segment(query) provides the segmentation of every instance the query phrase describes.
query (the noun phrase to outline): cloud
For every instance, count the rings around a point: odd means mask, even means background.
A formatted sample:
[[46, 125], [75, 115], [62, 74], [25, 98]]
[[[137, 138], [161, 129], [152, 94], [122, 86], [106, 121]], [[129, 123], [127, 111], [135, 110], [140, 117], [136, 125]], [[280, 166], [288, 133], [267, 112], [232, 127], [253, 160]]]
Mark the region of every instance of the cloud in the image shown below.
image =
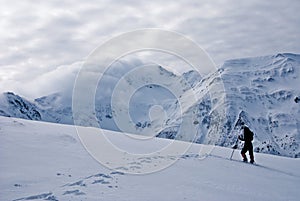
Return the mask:
[[[166, 0], [141, 1], [135, 0], [126, 0], [122, 1], [112, 0], [88, 0], [83, 2], [79, 0], [47, 1], [14, 1], [0, 0], [0, 91], [12, 90], [31, 97], [36, 97], [42, 95], [49, 91], [61, 90], [59, 86], [54, 83], [63, 82], [61, 86], [70, 86], [79, 61], [83, 61], [89, 54], [95, 48], [112, 37], [128, 31], [144, 28], [161, 28], [179, 32], [189, 37], [203, 47], [217, 64], [222, 64], [225, 59], [272, 54], [279, 52], [300, 52], [300, 25], [300, 5], [297, 0], [252, 1], [224, 0], [209, 1], [183, 0], [176, 1]], [[170, 57], [158, 56], [153, 55], [151, 60], [160, 59], [158, 63], [176, 65]], [[44, 92], [41, 86], [45, 86]]]
[[299, 53], [299, 47], [300, 41], [296, 39], [300, 33], [300, 24], [298, 11], [300, 6], [297, 1], [254, 1], [242, 2], [232, 0], [220, 5], [219, 13], [210, 17], [205, 17], [200, 15], [191, 17], [181, 23], [177, 28], [179, 30], [186, 30], [184, 33], [195, 39], [198, 43], [203, 45], [216, 62], [220, 64], [226, 59], [272, 54], [279, 52], [294, 52]]
[[[76, 76], [82, 65], [82, 62], [77, 62], [72, 64], [63, 66], [59, 66], [54, 69], [50, 69], [52, 71], [36, 73], [36, 76], [27, 75], [22, 80], [22, 76], [18, 69], [16, 68], [9, 67], [1, 69], [0, 76], [5, 79], [0, 80], [1, 84], [0, 87], [0, 91], [12, 91], [32, 99], [43, 96], [59, 92], [64, 94], [67, 98], [71, 97], [75, 79], [76, 79]], [[31, 74], [30, 72], [26, 72], [22, 71], [23, 74]], [[16, 74], [11, 72], [19, 72]], [[32, 79], [28, 78], [32, 77]]]

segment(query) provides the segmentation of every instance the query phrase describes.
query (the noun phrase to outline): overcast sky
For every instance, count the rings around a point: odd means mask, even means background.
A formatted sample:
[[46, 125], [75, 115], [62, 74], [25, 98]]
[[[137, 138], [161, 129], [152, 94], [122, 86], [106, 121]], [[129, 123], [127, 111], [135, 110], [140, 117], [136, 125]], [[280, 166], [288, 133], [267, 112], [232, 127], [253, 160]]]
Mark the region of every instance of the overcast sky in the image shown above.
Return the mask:
[[71, 0], [53, 0], [49, 1], [27, 0], [22, 1], [16, 0], [0, 0], [0, 91], [12, 91], [31, 98], [57, 91], [63, 86], [71, 89], [72, 82], [82, 62], [96, 47], [112, 37], [128, 31], [145, 28], [160, 28], [178, 32], [185, 35], [199, 44], [210, 56], [217, 65], [221, 64], [227, 59], [274, 54], [281, 52], [287, 52], [300, 53], [300, 0], [250, 0], [246, 1], [238, 0], [153, 0], [149, 1], [131, 0]]

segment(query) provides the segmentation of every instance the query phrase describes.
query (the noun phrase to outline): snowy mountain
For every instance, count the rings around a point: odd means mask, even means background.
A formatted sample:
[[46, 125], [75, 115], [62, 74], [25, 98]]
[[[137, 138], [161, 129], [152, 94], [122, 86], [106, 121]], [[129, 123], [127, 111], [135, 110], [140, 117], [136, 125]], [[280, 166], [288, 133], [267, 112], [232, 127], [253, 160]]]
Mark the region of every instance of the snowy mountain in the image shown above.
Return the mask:
[[[130, 100], [129, 109], [122, 105], [118, 105], [119, 109], [130, 112], [131, 118], [122, 120], [127, 124], [133, 124], [134, 128], [122, 129], [122, 131], [142, 135], [150, 131], [156, 131], [158, 137], [188, 141], [192, 141], [204, 144], [211, 144], [229, 147], [235, 142], [241, 123], [246, 123], [255, 133], [254, 147], [256, 152], [260, 152], [293, 157], [300, 157], [300, 129], [299, 125], [300, 115], [300, 55], [290, 54], [280, 54], [271, 56], [230, 60], [225, 62], [215, 73], [202, 78], [194, 71], [190, 71], [181, 75], [177, 75], [159, 66], [154, 67], [151, 72], [156, 73], [156, 80], [165, 80], [170, 88], [180, 87], [179, 101], [172, 93], [162, 86], [150, 84], [138, 89]], [[46, 121], [51, 122], [69, 124], [73, 123], [72, 116], [71, 99], [66, 99], [63, 94], [57, 93], [30, 101], [12, 93], [5, 93], [0, 98], [0, 114], [4, 116]], [[133, 69], [126, 68], [121, 63], [107, 71], [99, 83], [96, 95], [95, 113], [101, 128], [117, 131], [121, 131], [115, 121], [118, 116], [111, 104], [113, 90], [125, 73]], [[164, 111], [163, 119], [160, 115], [148, 115], [153, 108]], [[134, 77], [128, 77], [126, 81], [131, 88], [137, 86]], [[81, 126], [91, 126], [83, 118]], [[141, 79], [147, 80], [152, 79], [146, 73]], [[209, 94], [212, 88], [216, 95]], [[183, 127], [182, 122], [191, 122]], [[195, 136], [191, 135], [193, 130], [197, 132]], [[160, 130], [162, 124], [164, 129]], [[126, 91], [126, 87], [121, 90]]]
[[[280, 54], [272, 56], [226, 61], [222, 68], [222, 78], [226, 87], [227, 117], [227, 124], [232, 126], [242, 121], [248, 124], [255, 133], [255, 140], [254, 144], [256, 152], [261, 152], [289, 156], [296, 157], [300, 156], [299, 142], [300, 136], [300, 106], [297, 100], [300, 96], [300, 55], [288, 54]], [[238, 116], [238, 122], [235, 121]]]
[[10, 92], [6, 93], [5, 93], [0, 96], [0, 101], [1, 105], [0, 114], [1, 116], [12, 117], [16, 117], [25, 119], [36, 120], [42, 120], [42, 117], [38, 107], [33, 103], [21, 97]]
[[[240, 161], [240, 155], [238, 150], [234, 151], [233, 160], [229, 160], [232, 150], [227, 148], [217, 146], [194, 144], [185, 152], [178, 152], [186, 142], [155, 138], [151, 140], [138, 140], [131, 137], [127, 134], [92, 128], [81, 128], [85, 135], [90, 135], [92, 144], [97, 148], [97, 152], [110, 158], [112, 163], [117, 163], [114, 169], [105, 168], [105, 163], [99, 163], [90, 156], [85, 147], [81, 143], [74, 126], [54, 124], [10, 118], [0, 117], [0, 199], [5, 201], [42, 200], [60, 201], [69, 200], [75, 201], [83, 200], [96, 201], [100, 200], [137, 201], [143, 200], [147, 201], [158, 200], [162, 201], [185, 200], [193, 201], [204, 200], [229, 200], [233, 201], [268, 200], [279, 201], [283, 200], [298, 201], [300, 196], [299, 187], [300, 180], [299, 167], [300, 163], [299, 159], [275, 156], [258, 153], [255, 154], [257, 165], [246, 164]], [[122, 150], [120, 160], [115, 160], [114, 155], [103, 146], [106, 137]], [[135, 157], [130, 157], [129, 153], [148, 152], [158, 150], [171, 143], [174, 149], [166, 155], [161, 151], [139, 154]], [[141, 174], [146, 170], [160, 166], [169, 161], [174, 162], [171, 166], [165, 167], [161, 170], [150, 174]], [[134, 175], [127, 172], [136, 173]]]
[[62, 95], [58, 93], [43, 97], [35, 99], [34, 101], [30, 101], [11, 92], [7, 92], [0, 95], [0, 116], [23, 118], [24, 119], [44, 121], [51, 122], [69, 124], [73, 124], [72, 117], [72, 113], [71, 106], [67, 106], [71, 103], [63, 104], [62, 99]]

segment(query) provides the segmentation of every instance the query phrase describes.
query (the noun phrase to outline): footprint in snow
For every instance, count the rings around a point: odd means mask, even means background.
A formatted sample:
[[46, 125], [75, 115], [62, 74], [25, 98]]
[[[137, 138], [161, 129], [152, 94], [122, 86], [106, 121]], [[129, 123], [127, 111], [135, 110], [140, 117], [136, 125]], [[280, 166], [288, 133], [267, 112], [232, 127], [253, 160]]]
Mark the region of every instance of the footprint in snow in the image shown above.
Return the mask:
[[116, 171], [109, 173], [112, 175], [125, 175], [125, 173]]
[[105, 179], [102, 179], [98, 180], [93, 180], [95, 181], [91, 183], [94, 184], [99, 184], [97, 183], [104, 184], [110, 184], [110, 182], [103, 180]]
[[51, 201], [58, 201], [58, 199], [53, 195], [54, 194], [50, 192], [48, 193], [44, 193], [36, 195], [34, 195], [30, 196], [17, 199], [13, 200], [14, 201], [30, 200], [42, 200], [40, 199]]
[[66, 184], [62, 187], [69, 186], [86, 186], [86, 185], [83, 180], [81, 180], [70, 184]]
[[[98, 184], [107, 186], [109, 188], [118, 188], [117, 184], [119, 179], [115, 176], [122, 175], [126, 175], [122, 172], [118, 171], [114, 171], [109, 174], [105, 174], [101, 173], [96, 174], [86, 177], [83, 179], [72, 183], [68, 183], [62, 186], [61, 185], [62, 190], [55, 193], [57, 195], [70, 196], [74, 196], [86, 195], [86, 193], [78, 189], [73, 189], [76, 188], [86, 187], [89, 185], [96, 185]], [[51, 192], [47, 193], [44, 193], [16, 199], [13, 201], [32, 200], [43, 200], [58, 201], [57, 197]], [[15, 187], [21, 187], [21, 185], [19, 184], [14, 184]], [[65, 174], [57, 173], [57, 176], [61, 176]]]
[[78, 196], [79, 195], [85, 195], [85, 193], [77, 189], [78, 190], [74, 190], [66, 191], [62, 194], [65, 195], [70, 195], [70, 194]]

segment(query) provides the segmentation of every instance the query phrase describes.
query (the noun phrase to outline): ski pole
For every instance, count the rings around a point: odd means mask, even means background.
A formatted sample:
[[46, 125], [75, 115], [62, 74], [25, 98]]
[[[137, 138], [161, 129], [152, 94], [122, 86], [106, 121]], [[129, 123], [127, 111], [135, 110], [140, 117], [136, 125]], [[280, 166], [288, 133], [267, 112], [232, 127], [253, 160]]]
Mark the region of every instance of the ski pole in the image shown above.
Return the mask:
[[231, 161], [232, 159], [233, 154], [235, 150], [234, 148], [231, 154], [230, 159]]
[[236, 148], [237, 148], [238, 138], [237, 139], [233, 147], [232, 148], [233, 150], [230, 157], [230, 160], [232, 160], [233, 155]]

